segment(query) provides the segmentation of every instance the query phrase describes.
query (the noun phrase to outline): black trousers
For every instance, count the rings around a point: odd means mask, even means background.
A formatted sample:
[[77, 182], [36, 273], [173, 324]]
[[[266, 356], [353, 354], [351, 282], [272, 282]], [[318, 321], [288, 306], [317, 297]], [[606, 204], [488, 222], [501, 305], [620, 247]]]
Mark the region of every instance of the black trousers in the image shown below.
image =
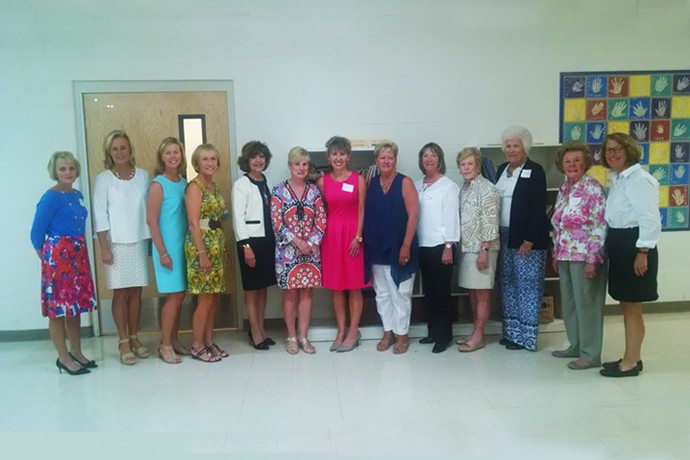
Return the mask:
[[419, 256], [428, 323], [428, 336], [440, 343], [446, 343], [452, 341], [451, 283], [454, 264], [443, 264], [441, 259], [445, 244], [432, 247], [419, 247]]

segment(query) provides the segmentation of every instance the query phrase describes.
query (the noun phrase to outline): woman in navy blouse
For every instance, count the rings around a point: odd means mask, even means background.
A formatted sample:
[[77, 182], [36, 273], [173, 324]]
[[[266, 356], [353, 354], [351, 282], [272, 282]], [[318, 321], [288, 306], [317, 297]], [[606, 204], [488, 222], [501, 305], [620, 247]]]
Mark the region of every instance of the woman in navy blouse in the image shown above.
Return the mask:
[[[80, 375], [89, 373], [91, 368], [97, 367], [95, 362], [85, 357], [81, 350], [80, 337], [80, 314], [91, 312], [96, 304], [95, 293], [84, 234], [87, 213], [81, 192], [72, 187], [80, 173], [80, 165], [72, 153], [63, 151], [53, 153], [48, 164], [49, 176], [58, 183], [46, 191], [39, 201], [31, 231], [31, 242], [41, 261], [41, 302], [43, 316], [49, 318], [49, 334], [58, 353], [56, 364], [61, 374], [64, 369], [69, 375]], [[70, 343], [69, 352], [66, 345], [66, 336]]]

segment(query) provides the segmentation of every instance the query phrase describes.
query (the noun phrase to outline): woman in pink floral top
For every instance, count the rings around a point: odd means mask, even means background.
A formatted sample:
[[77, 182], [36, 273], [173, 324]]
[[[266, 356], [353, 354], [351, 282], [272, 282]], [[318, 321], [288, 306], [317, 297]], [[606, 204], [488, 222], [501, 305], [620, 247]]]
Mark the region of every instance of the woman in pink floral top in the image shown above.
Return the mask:
[[553, 255], [554, 269], [559, 272], [563, 315], [566, 332], [570, 345], [567, 349], [551, 352], [557, 358], [577, 358], [567, 364], [570, 369], [581, 370], [600, 366], [603, 334], [603, 312], [607, 276], [604, 248], [606, 238], [605, 205], [606, 198], [604, 188], [596, 179], [589, 177], [584, 173], [592, 166], [593, 158], [587, 146], [577, 142], [563, 144], [557, 155], [556, 164], [559, 170], [565, 174], [566, 180], [560, 189], [552, 219]]

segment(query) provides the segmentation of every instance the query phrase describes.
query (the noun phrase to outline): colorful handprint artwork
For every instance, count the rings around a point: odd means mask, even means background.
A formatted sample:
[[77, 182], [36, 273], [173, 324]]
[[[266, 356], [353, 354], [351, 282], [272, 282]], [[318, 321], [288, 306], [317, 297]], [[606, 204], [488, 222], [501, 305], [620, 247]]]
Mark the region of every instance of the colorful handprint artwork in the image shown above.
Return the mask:
[[690, 70], [676, 71], [586, 72], [570, 72], [561, 74], [561, 110], [560, 141], [577, 141], [586, 143], [592, 153], [595, 167], [600, 168], [595, 176], [605, 187], [612, 174], [602, 166], [601, 142], [608, 133], [623, 132], [630, 135], [640, 146], [642, 153], [639, 163], [660, 183], [659, 207], [663, 230], [690, 230], [690, 199], [688, 192], [690, 185]]

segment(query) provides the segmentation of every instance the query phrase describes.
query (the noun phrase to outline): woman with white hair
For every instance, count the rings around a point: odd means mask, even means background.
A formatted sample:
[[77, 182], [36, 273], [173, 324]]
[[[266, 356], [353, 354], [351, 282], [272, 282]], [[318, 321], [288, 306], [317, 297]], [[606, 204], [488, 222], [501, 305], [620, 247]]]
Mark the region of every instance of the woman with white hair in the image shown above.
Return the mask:
[[546, 178], [544, 169], [537, 163], [529, 159], [527, 155], [532, 145], [532, 134], [525, 128], [518, 125], [505, 129], [502, 135], [502, 148], [508, 161], [500, 165], [497, 171], [498, 180], [496, 185], [501, 197], [499, 221], [500, 235], [499, 277], [502, 297], [503, 317], [503, 339], [499, 342], [509, 350], [527, 349], [535, 352], [537, 348], [538, 316], [543, 294], [547, 252], [550, 244], [546, 206]]

